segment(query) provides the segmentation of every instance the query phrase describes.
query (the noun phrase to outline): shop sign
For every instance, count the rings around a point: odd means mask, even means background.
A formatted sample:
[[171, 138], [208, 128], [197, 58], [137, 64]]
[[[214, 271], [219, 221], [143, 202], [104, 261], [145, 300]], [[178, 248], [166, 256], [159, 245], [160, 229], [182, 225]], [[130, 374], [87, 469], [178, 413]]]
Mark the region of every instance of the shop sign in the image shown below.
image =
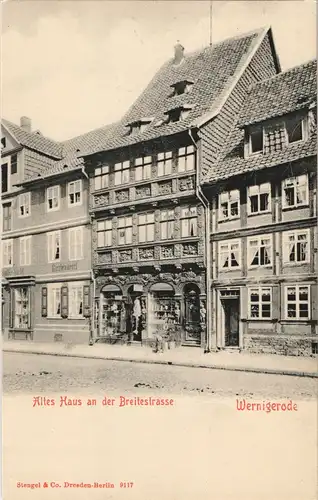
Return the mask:
[[133, 291], [136, 292], [143, 292], [143, 285], [138, 284], [134, 284], [133, 287]]

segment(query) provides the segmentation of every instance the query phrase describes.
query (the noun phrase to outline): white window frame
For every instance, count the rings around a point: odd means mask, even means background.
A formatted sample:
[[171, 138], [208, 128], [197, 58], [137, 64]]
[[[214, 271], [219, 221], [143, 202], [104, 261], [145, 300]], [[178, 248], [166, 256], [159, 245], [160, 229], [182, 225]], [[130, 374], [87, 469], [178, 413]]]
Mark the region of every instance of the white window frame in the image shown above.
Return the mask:
[[[247, 238], [247, 249], [248, 267], [249, 269], [272, 267], [273, 263], [273, 239], [272, 234], [261, 234], [263, 235], [258, 235]], [[252, 261], [256, 254], [253, 255], [253, 249], [254, 247], [250, 245], [253, 240], [258, 242], [259, 261], [260, 259], [260, 253], [262, 247], [268, 248], [265, 244], [262, 244], [262, 240], [270, 240], [269, 246], [269, 250], [268, 251], [270, 262], [266, 264], [252, 264]]]
[[[22, 330], [26, 330], [30, 328], [30, 316], [31, 312], [30, 303], [30, 288], [27, 286], [20, 286], [12, 289], [14, 305], [14, 315], [13, 322], [14, 328], [20, 329]], [[26, 324], [21, 324], [18, 320], [19, 317], [23, 318], [24, 317], [28, 318]], [[23, 303], [27, 305], [25, 314], [23, 313]], [[26, 295], [23, 297], [20, 290], [26, 290]], [[20, 304], [20, 307], [17, 305]]]
[[[97, 248], [101, 248], [108, 247], [112, 246], [112, 220], [107, 219], [109, 220], [98, 221], [97, 224]], [[103, 245], [100, 245], [100, 237], [101, 233], [103, 236]]]
[[[269, 183], [264, 183], [252, 186], [248, 186], [247, 190], [248, 206], [248, 215], [258, 215], [272, 212], [271, 211], [271, 183], [267, 182]], [[268, 206], [266, 210], [261, 210], [261, 202], [260, 204], [262, 194], [268, 194]], [[258, 207], [258, 211], [252, 211], [252, 207], [251, 198], [253, 196], [257, 196]]]
[[94, 177], [94, 190], [97, 191], [108, 188], [109, 187], [110, 171], [110, 167], [108, 164], [104, 164], [95, 168]]
[[[139, 214], [138, 217], [138, 242], [141, 243], [145, 243], [154, 241], [155, 237], [155, 217], [153, 212], [147, 212], [149, 213]], [[144, 238], [141, 237], [141, 231], [142, 227], [144, 231]], [[141, 218], [143, 218], [144, 222], [141, 222]]]
[[128, 184], [130, 181], [130, 164], [129, 160], [127, 161], [115, 163], [114, 168], [114, 185], [117, 186]]
[[[253, 320], [271, 320], [273, 311], [272, 296], [272, 287], [265, 286], [261, 286], [257, 287], [252, 286], [248, 288], [248, 319]], [[259, 316], [253, 316], [251, 310], [254, 303], [250, 300], [253, 292], [257, 292], [259, 300], [254, 304], [258, 306]], [[270, 316], [264, 316], [262, 306], [268, 304], [270, 305]], [[270, 300], [268, 301], [263, 301], [264, 294], [269, 292]]]
[[[185, 206], [181, 207], [180, 220], [180, 226], [181, 238], [190, 238], [198, 236], [198, 213], [197, 206]], [[191, 227], [193, 227], [195, 234], [191, 235]]]
[[[307, 206], [309, 203], [309, 192], [308, 177], [309, 176], [306, 174], [301, 175], [287, 178], [282, 181], [282, 209], [290, 209]], [[285, 193], [285, 187], [289, 186], [293, 186], [294, 190], [294, 204], [291, 205], [287, 204], [287, 199]], [[304, 202], [297, 202], [297, 190], [299, 185], [301, 186], [306, 185], [306, 198]], [[303, 184], [298, 184], [296, 180], [302, 178], [306, 178], [306, 182]]]
[[[21, 218], [25, 218], [31, 215], [31, 194], [32, 193], [28, 192], [27, 193], [23, 193], [19, 194], [18, 199], [18, 217]], [[25, 207], [24, 208], [25, 213], [21, 215], [21, 207]]]
[[2, 257], [3, 267], [12, 267], [13, 265], [13, 239], [7, 239], [2, 241]]
[[22, 237], [19, 239], [20, 247], [20, 265], [23, 266], [31, 265], [32, 259], [32, 236], [30, 235], [31, 236]]
[[306, 133], [305, 120], [303, 117], [299, 117], [299, 120], [301, 124], [302, 138], [296, 141], [290, 141], [289, 138], [287, 128], [287, 120], [285, 120], [284, 125], [285, 130], [286, 142], [289, 145], [298, 144], [305, 141], [306, 137]]
[[[310, 262], [310, 228], [302, 230], [286, 231], [283, 232], [283, 260], [284, 264], [293, 265], [297, 265]], [[307, 248], [306, 256], [305, 260], [297, 260], [297, 253], [298, 255], [297, 249], [298, 243], [302, 242], [306, 242]], [[293, 244], [295, 247], [295, 260], [290, 260], [291, 247]], [[307, 235], [305, 240], [298, 239], [302, 235]], [[294, 242], [289, 238], [292, 236], [294, 237]]]
[[162, 177], [170, 175], [173, 173], [173, 160], [172, 151], [166, 151], [168, 152], [158, 153], [157, 158], [157, 175], [158, 177]]
[[76, 226], [78, 227], [71, 228], [68, 230], [69, 252], [69, 260], [72, 261], [82, 260], [83, 258], [83, 236], [84, 232], [83, 230], [83, 226]]
[[134, 163], [135, 173], [135, 181], [137, 182], [151, 179], [152, 161], [152, 157], [150, 156], [145, 156], [137, 158], [136, 158]]
[[251, 156], [263, 154], [264, 148], [265, 136], [264, 131], [264, 127], [261, 127], [262, 137], [263, 146], [261, 150], [257, 151], [252, 151], [252, 138], [253, 132], [255, 135], [255, 133], [260, 131], [260, 129], [256, 130], [250, 130], [248, 136], [249, 136], [248, 139], [249, 155]]
[[[63, 283], [49, 283], [47, 286], [47, 307], [48, 305], [47, 312], [47, 317], [54, 319], [62, 317], [62, 295], [61, 291], [62, 289]], [[58, 303], [59, 303], [59, 312], [56, 311]]]
[[[69, 282], [68, 285], [68, 319], [80, 319], [84, 318], [84, 288], [85, 282]], [[82, 313], [76, 312], [77, 306], [81, 305], [76, 302], [78, 301], [82, 303]], [[73, 301], [75, 297], [75, 302]]]
[[[232, 239], [234, 240], [229, 240], [219, 241], [218, 247], [219, 259], [219, 272], [227, 271], [228, 269], [233, 270], [240, 270], [241, 268], [242, 263], [241, 240], [239, 239]], [[237, 248], [238, 254], [238, 266], [232, 266], [231, 259], [231, 252], [233, 244], [234, 246], [238, 245], [238, 250]], [[229, 265], [227, 267], [223, 267], [222, 264], [222, 256], [226, 253], [227, 255]], [[225, 251], [221, 249], [222, 245], [223, 247], [227, 246], [226, 251], [225, 253]]]
[[[57, 211], [60, 209], [60, 205], [61, 193], [60, 185], [55, 185], [53, 186], [49, 186], [46, 190], [46, 206], [47, 212], [50, 212]], [[49, 201], [50, 199], [54, 200], [56, 197], [58, 202], [56, 207], [52, 206], [50, 209], [49, 205]], [[54, 195], [54, 190], [57, 190], [57, 196]], [[52, 190], [53, 195], [51, 196], [50, 197], [50, 193]]]
[[[240, 190], [238, 189], [237, 189], [229, 191], [225, 191], [219, 194], [219, 221], [224, 221], [236, 219], [240, 218]], [[237, 203], [238, 207], [238, 214], [232, 215], [231, 214], [232, 203]], [[227, 203], [227, 208], [228, 214], [227, 216], [223, 214], [222, 208], [222, 204], [224, 204]]]
[[[47, 241], [48, 257], [48, 261], [49, 263], [53, 263], [60, 262], [61, 260], [61, 252], [62, 248], [61, 235], [61, 231], [57, 230], [59, 231], [52, 231], [47, 233]], [[54, 258], [53, 253], [54, 253], [54, 249], [51, 243], [54, 241], [56, 236], [58, 236], [59, 246], [59, 257], [58, 259]]]
[[[68, 207], [71, 207], [78, 206], [82, 205], [83, 197], [83, 192], [82, 179], [77, 179], [77, 180], [69, 182], [68, 185], [67, 191], [68, 201]], [[74, 196], [74, 201], [72, 204], [70, 198], [71, 194], [75, 195]], [[79, 197], [79, 201], [76, 201], [76, 193], [78, 193], [78, 191], [80, 195]], [[80, 187], [79, 190], [75, 190], [78, 183]], [[74, 192], [72, 194], [71, 189], [72, 189], [74, 185]]]
[[178, 171], [179, 173], [190, 172], [195, 170], [195, 158], [196, 158], [194, 146], [190, 146], [184, 147], [178, 149], [177, 160], [177, 165]]
[[[174, 229], [175, 213], [173, 209], [169, 209], [165, 210], [160, 211], [160, 239], [163, 240], [169, 240], [174, 239]], [[163, 236], [163, 233], [166, 233], [166, 237]], [[170, 237], [168, 235], [172, 233]], [[172, 228], [172, 232], [171, 231]]]
[[[310, 285], [296, 284], [297, 285], [291, 284], [285, 286], [285, 319], [292, 321], [307, 321], [311, 319], [311, 289]], [[307, 303], [308, 305], [308, 317], [301, 317], [299, 313], [300, 313], [300, 304]], [[296, 316], [292, 317], [288, 316], [288, 303], [296, 304]], [[299, 299], [300, 293], [300, 288], [306, 288], [308, 295], [308, 300], [304, 301]], [[295, 293], [296, 301], [288, 301], [288, 290], [295, 287]]]
[[[117, 235], [117, 242], [118, 246], [132, 244], [132, 239], [133, 221], [131, 216], [124, 216], [118, 218], [118, 222], [117, 227], [118, 228]], [[120, 231], [124, 231], [124, 241], [120, 243]], [[129, 221], [129, 223], [127, 223], [127, 218]], [[126, 230], [128, 229], [129, 231]]]

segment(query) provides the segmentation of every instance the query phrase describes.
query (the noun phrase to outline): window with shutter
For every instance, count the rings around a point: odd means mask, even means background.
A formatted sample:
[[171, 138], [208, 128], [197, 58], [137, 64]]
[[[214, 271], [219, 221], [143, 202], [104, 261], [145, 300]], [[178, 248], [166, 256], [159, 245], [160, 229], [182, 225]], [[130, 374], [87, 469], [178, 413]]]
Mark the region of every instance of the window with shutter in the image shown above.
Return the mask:
[[61, 289], [61, 314], [62, 318], [67, 318], [68, 316], [68, 287], [66, 286], [62, 286]]
[[83, 288], [84, 306], [84, 317], [89, 317], [91, 316], [90, 297], [90, 287], [89, 285], [85, 285]]
[[43, 286], [42, 288], [42, 292], [41, 299], [42, 299], [41, 306], [41, 316], [43, 317], [47, 317], [47, 287]]

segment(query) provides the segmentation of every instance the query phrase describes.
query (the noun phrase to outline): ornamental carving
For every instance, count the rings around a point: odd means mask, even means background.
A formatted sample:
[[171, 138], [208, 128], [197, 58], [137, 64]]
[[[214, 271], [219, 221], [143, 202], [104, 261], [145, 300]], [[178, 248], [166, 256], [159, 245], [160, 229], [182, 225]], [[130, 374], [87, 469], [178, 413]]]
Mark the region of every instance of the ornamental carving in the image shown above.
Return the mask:
[[112, 260], [112, 256], [111, 252], [104, 252], [106, 253], [98, 254], [98, 264], [111, 264]]
[[147, 198], [151, 196], [151, 186], [149, 185], [144, 185], [142, 186], [137, 186], [135, 192], [135, 197], [136, 199]]
[[161, 257], [164, 258], [173, 258], [174, 256], [174, 245], [170, 245], [166, 246], [162, 246], [161, 249]]
[[139, 251], [139, 259], [144, 260], [153, 260], [154, 258], [154, 247], [149, 247], [151, 248], [140, 248]]
[[171, 194], [172, 192], [172, 185], [171, 181], [166, 181], [158, 183], [158, 195], [162, 195]]
[[122, 190], [118, 191], [115, 192], [115, 202], [124, 202], [129, 200], [129, 191], [127, 188], [126, 190]]
[[194, 179], [191, 175], [190, 177], [186, 177], [181, 179], [179, 179], [179, 191], [183, 191], [192, 190], [194, 189]]
[[131, 261], [132, 259], [132, 250], [130, 249], [128, 250], [122, 250], [118, 252], [118, 261], [121, 262]]
[[190, 243], [188, 244], [182, 244], [182, 255], [184, 256], [188, 256], [197, 255], [198, 253], [198, 248], [197, 243]]
[[97, 207], [107, 205], [109, 204], [109, 195], [107, 192], [106, 194], [98, 195], [99, 196], [94, 196], [94, 206]]

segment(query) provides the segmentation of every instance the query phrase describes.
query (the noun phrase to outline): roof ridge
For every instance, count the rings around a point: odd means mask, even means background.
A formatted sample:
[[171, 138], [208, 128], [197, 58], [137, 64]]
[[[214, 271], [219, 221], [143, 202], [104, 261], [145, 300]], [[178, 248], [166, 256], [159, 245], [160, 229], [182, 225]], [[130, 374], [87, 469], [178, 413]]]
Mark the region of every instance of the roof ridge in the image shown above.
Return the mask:
[[84, 137], [89, 134], [92, 133], [99, 131], [106, 128], [110, 128], [116, 126], [117, 123], [119, 123], [119, 121], [114, 121], [114, 122], [91, 129], [87, 132], [80, 134], [65, 140], [59, 142], [63, 145], [63, 146], [68, 143], [70, 142], [81, 138]]
[[36, 134], [41, 133], [42, 138], [46, 139], [60, 146], [61, 142], [51, 138], [46, 135], [45, 135], [38, 129], [32, 131], [28, 131], [22, 128], [21, 125], [20, 125], [5, 118], [1, 117], [1, 121], [10, 125], [18, 128], [25, 133], [30, 135], [33, 136]]
[[261, 80], [254, 83], [250, 86], [249, 91], [255, 87], [262, 84], [269, 82], [275, 79], [284, 77], [286, 74], [291, 73], [298, 70], [303, 67], [303, 68], [311, 64], [316, 61], [317, 61], [317, 58], [313, 58], [311, 59], [306, 61], [296, 66], [294, 66], [286, 70], [276, 74], [266, 79]]

